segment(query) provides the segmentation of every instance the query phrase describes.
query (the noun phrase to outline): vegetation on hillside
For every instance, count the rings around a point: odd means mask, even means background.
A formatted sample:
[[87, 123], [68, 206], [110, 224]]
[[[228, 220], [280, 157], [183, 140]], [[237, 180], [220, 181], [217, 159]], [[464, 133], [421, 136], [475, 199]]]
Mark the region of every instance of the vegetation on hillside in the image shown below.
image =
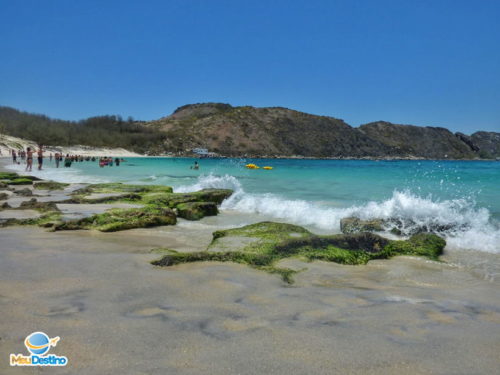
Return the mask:
[[165, 140], [165, 135], [153, 128], [147, 127], [131, 118], [124, 120], [119, 116], [108, 115], [93, 117], [79, 121], [68, 121], [50, 118], [46, 116], [24, 112], [8, 107], [0, 107], [0, 133], [30, 140], [43, 145], [61, 146], [84, 145], [98, 147], [122, 147], [134, 151], [142, 153], [154, 148]]

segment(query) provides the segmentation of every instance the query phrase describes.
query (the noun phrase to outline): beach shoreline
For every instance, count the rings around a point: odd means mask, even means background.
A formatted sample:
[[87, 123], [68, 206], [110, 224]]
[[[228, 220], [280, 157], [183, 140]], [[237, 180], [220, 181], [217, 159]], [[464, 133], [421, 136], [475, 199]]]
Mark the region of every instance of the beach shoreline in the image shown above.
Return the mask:
[[[211, 262], [191, 263], [168, 268], [154, 267], [149, 263], [160, 256], [150, 251], [161, 246], [183, 252], [201, 251], [209, 244], [214, 230], [252, 223], [243, 215], [224, 213], [193, 222], [180, 219], [177, 225], [106, 233], [90, 230], [51, 232], [32, 226], [13, 226], [0, 228], [0, 349], [2, 374], [33, 373], [28, 369], [8, 367], [8, 353], [25, 352], [23, 340], [30, 332], [43, 331], [62, 340], [53, 352], [69, 357], [67, 369], [52, 369], [59, 373], [190, 374], [254, 374], [258, 373], [299, 374], [311, 373], [320, 374], [342, 373], [357, 374], [495, 374], [500, 364], [498, 357], [500, 320], [498, 258], [497, 254], [484, 254], [483, 261], [493, 264], [489, 274], [479, 271], [476, 265], [467, 263], [467, 254], [445, 253], [440, 262], [406, 256], [385, 260], [370, 261], [367, 265], [349, 266], [317, 261], [310, 263], [291, 258], [282, 261], [281, 265], [300, 270], [292, 287], [275, 276], [240, 264]], [[9, 161], [3, 157], [0, 163], [0, 172]]]

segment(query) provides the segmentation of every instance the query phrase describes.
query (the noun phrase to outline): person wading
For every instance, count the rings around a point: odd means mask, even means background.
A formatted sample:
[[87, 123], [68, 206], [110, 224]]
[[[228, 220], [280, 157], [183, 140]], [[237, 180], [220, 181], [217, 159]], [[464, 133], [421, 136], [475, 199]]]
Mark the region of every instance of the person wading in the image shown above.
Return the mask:
[[38, 170], [42, 170], [43, 160], [43, 151], [42, 146], [40, 146], [37, 153], [38, 157]]
[[32, 171], [33, 157], [33, 152], [30, 147], [27, 148], [26, 157], [27, 155], [26, 162], [26, 171]]

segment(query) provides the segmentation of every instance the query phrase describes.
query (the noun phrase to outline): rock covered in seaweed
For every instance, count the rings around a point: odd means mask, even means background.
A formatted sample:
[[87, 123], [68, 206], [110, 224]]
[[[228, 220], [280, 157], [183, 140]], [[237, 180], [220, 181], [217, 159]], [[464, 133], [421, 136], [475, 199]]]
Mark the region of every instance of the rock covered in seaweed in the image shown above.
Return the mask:
[[191, 253], [171, 253], [152, 263], [159, 266], [169, 266], [181, 263], [200, 261], [227, 261], [246, 264], [269, 272], [281, 274], [285, 281], [290, 282], [294, 271], [282, 268], [278, 268], [274, 265], [282, 259], [290, 257], [300, 257], [309, 261], [320, 260], [352, 265], [364, 264], [373, 259], [385, 259], [399, 255], [406, 255], [423, 256], [432, 259], [438, 259], [447, 243], [436, 234], [422, 233], [413, 236], [408, 240], [395, 241], [387, 239], [376, 234], [366, 232], [362, 233], [322, 236], [316, 235], [299, 226], [289, 224], [269, 222], [262, 222], [237, 228], [213, 232], [213, 240], [206, 251]]
[[385, 219], [377, 218], [365, 220], [355, 217], [341, 218], [340, 225], [342, 233], [346, 234], [364, 232], [375, 232], [388, 231], [396, 235], [411, 236], [420, 233], [435, 233], [437, 234], [457, 230], [463, 231], [468, 229], [466, 225], [457, 223], [441, 223], [438, 221], [431, 221], [423, 223], [419, 223], [411, 218], [391, 218]]
[[68, 186], [69, 186], [69, 184], [52, 181], [39, 181], [35, 183], [34, 184], [34, 189], [49, 190], [49, 191], [56, 190], [62, 190]]
[[145, 208], [123, 209], [113, 209], [104, 213], [91, 216], [91, 217], [59, 223], [53, 226], [53, 230], [96, 229], [103, 232], [111, 232], [137, 228], [143, 228], [166, 225], [175, 225], [177, 220], [176, 216], [172, 209], [168, 208], [144, 207]]
[[363, 220], [359, 218], [355, 217], [342, 218], [340, 222], [340, 227], [341, 231], [345, 234], [361, 232], [384, 231], [384, 220], [380, 219]]
[[176, 206], [179, 217], [189, 220], [199, 220], [206, 216], [214, 216], [218, 214], [218, 209], [216, 203], [212, 202], [190, 202], [186, 203], [181, 203]]

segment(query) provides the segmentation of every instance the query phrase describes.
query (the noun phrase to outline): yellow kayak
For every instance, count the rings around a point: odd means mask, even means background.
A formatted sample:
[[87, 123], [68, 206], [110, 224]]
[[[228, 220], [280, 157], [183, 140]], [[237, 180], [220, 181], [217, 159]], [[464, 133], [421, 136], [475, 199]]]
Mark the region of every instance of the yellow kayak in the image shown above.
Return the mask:
[[269, 166], [264, 166], [263, 169], [267, 170], [271, 170], [274, 168]]
[[245, 167], [249, 169], [259, 169], [259, 167], [257, 165], [253, 164], [247, 164]]

